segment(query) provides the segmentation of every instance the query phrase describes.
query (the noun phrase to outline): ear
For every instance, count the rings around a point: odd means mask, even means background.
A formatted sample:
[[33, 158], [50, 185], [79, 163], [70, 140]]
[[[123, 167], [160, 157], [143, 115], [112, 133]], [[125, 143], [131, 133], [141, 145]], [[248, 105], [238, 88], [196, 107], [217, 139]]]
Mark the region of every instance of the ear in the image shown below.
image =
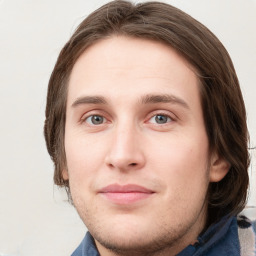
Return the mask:
[[62, 172], [62, 176], [63, 180], [67, 181], [68, 179], [69, 181], [69, 175], [67, 170], [65, 168]]
[[228, 172], [230, 168], [230, 164], [224, 159], [221, 157], [216, 153], [215, 153], [213, 154], [212, 154], [210, 166], [210, 182], [218, 182], [222, 180], [226, 175]]

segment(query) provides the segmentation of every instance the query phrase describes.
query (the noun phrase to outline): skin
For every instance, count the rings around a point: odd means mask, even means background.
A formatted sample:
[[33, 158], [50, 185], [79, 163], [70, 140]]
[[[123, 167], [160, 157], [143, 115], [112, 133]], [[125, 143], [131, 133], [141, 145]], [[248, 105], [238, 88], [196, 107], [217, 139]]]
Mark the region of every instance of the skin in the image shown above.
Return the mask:
[[[65, 146], [67, 167], [63, 172], [63, 178], [68, 179], [74, 204], [81, 218], [94, 238], [100, 254], [104, 256], [121, 255], [175, 255], [187, 246], [194, 243], [205, 226], [207, 215], [207, 191], [209, 182], [216, 182], [222, 179], [228, 171], [228, 164], [214, 153], [210, 155], [208, 142], [199, 95], [199, 81], [191, 66], [170, 47], [158, 42], [148, 40], [114, 36], [95, 43], [82, 54], [75, 64], [71, 74], [68, 90], [65, 135]], [[112, 194], [101, 191], [111, 184], [123, 185], [136, 184], [146, 189], [151, 193], [130, 193]]]

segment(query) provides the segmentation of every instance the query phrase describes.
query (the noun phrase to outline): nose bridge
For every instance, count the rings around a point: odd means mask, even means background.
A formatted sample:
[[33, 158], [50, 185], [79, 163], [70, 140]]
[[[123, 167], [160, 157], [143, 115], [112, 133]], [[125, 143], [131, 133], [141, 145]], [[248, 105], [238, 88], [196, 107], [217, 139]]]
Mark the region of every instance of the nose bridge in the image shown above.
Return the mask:
[[143, 153], [140, 142], [141, 140], [141, 135], [139, 130], [135, 122], [128, 118], [124, 118], [118, 122], [112, 132], [112, 141], [107, 158], [107, 164], [113, 167], [123, 170], [138, 168], [143, 166], [145, 161]]
[[116, 153], [121, 155], [124, 154], [126, 155], [131, 154], [131, 153], [136, 151], [136, 143], [137, 145], [135, 138], [137, 137], [136, 132], [137, 134], [136, 127], [133, 126], [135, 125], [127, 124], [129, 125], [125, 124], [124, 125], [120, 124], [117, 128], [115, 134], [113, 142], [114, 149], [115, 147], [117, 151]]

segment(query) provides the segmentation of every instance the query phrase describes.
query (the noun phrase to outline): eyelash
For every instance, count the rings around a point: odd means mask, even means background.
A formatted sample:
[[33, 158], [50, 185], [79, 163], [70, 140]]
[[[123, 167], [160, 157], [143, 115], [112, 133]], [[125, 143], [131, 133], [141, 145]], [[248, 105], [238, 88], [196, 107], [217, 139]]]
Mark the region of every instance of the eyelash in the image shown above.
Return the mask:
[[103, 118], [103, 123], [97, 124], [93, 124], [93, 122], [91, 119], [91, 124], [90, 125], [94, 126], [95, 125], [96, 126], [102, 124], [106, 122], [106, 118], [102, 115], [96, 114], [92, 114], [94, 115], [91, 115], [87, 117], [86, 117], [83, 119], [82, 120], [83, 122], [87, 122], [87, 120], [94, 117], [98, 117]]
[[[169, 123], [173, 121], [173, 118], [166, 114], [159, 113], [154, 115], [149, 119], [148, 123], [151, 119], [152, 119], [154, 118], [156, 122], [154, 123], [160, 125], [164, 125]], [[156, 118], [158, 117], [164, 117], [165, 120], [164, 121], [166, 122], [162, 123], [157, 123]]]
[[[152, 112], [146, 119], [146, 123], [148, 123], [157, 126], [163, 126], [168, 125], [176, 120], [175, 119], [172, 115], [166, 113], [160, 112]], [[88, 126], [95, 127], [106, 124], [108, 122], [108, 118], [106, 118], [104, 114], [98, 113], [87, 115], [86, 116], [81, 118], [81, 123], [86, 123]], [[92, 117], [98, 118], [102, 118], [102, 122], [98, 124], [93, 123]], [[158, 115], [158, 117], [163, 117], [165, 118], [164, 123], [157, 123], [156, 119]], [[153, 119], [154, 117], [156, 122], [152, 122], [149, 120]], [[96, 121], [97, 123], [97, 120]]]

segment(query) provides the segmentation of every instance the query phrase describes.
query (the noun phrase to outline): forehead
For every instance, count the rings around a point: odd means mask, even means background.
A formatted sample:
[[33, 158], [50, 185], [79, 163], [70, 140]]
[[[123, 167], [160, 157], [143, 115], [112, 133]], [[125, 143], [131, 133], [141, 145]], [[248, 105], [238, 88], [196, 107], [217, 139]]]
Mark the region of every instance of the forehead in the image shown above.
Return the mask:
[[92, 45], [79, 57], [72, 70], [69, 82], [68, 99], [69, 103], [79, 97], [89, 95], [102, 95], [106, 97], [122, 97], [127, 98], [130, 94], [134, 98], [138, 97], [142, 94], [167, 94], [171, 93], [178, 97], [194, 97], [194, 100], [199, 100], [199, 92], [198, 88], [199, 80], [195, 74], [193, 67], [172, 48], [163, 43], [150, 40], [127, 37], [119, 36], [115, 36], [102, 40]]

